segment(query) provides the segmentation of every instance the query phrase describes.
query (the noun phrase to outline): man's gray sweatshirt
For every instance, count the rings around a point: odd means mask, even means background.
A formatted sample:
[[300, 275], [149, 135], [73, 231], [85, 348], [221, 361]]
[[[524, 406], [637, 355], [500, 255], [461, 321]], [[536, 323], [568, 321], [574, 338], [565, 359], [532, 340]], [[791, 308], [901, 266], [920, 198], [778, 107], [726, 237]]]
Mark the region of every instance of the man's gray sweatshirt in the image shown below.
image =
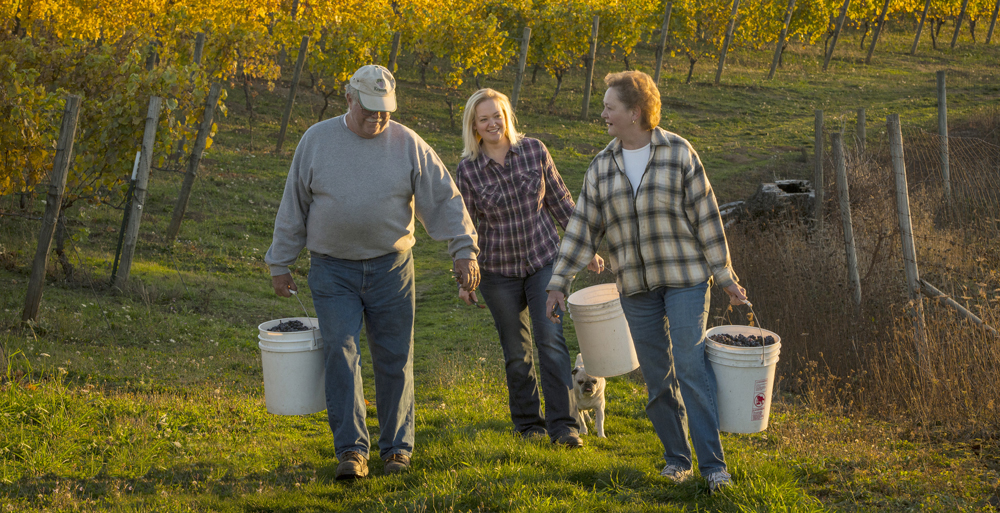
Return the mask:
[[264, 258], [274, 276], [286, 273], [304, 246], [313, 252], [347, 260], [363, 260], [410, 249], [415, 243], [415, 218], [420, 220], [431, 237], [436, 240], [449, 240], [449, 252], [453, 259], [476, 258], [478, 252], [477, 235], [457, 188], [437, 154], [418, 134], [391, 120], [386, 130], [372, 139], [365, 139], [348, 130], [343, 115], [313, 125], [307, 130], [296, 148], [275, 222], [272, 244]]

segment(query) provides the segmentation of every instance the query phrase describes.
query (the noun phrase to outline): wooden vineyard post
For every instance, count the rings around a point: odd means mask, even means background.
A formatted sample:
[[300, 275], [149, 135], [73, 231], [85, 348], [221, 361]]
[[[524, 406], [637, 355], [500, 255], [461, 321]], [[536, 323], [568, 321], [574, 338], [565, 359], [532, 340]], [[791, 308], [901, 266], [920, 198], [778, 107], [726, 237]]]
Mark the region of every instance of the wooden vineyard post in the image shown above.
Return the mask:
[[832, 37], [831, 45], [825, 57], [823, 68], [823, 72], [827, 70], [830, 61], [834, 52], [835, 46], [841, 32], [851, 0], [845, 0], [840, 13], [834, 33]]
[[940, 157], [946, 204], [950, 207], [952, 206], [949, 157], [950, 152], [949, 147], [946, 81], [946, 72], [942, 70], [936, 73], [937, 81], [938, 105], [938, 122], [940, 146]]
[[395, 74], [396, 70], [396, 64], [400, 43], [401, 33], [398, 31], [394, 31], [393, 36], [388, 63], [387, 64], [387, 68], [391, 73]]
[[202, 155], [205, 149], [207, 139], [212, 128], [215, 108], [221, 92], [221, 84], [217, 83], [212, 85], [206, 104], [202, 121], [199, 128], [193, 151], [189, 158], [181, 190], [175, 205], [171, 222], [167, 231], [167, 240], [172, 241], [176, 239], [184, 216], [194, 181], [196, 177]]
[[589, 56], [587, 62], [587, 69], [586, 73], [581, 114], [581, 120], [587, 120], [589, 113], [589, 105], [591, 94], [593, 77], [593, 73], [595, 65], [597, 41], [599, 26], [599, 15], [595, 15], [593, 19], [592, 31], [590, 45]]
[[860, 153], [864, 153], [866, 146], [866, 112], [864, 108], [859, 108], [857, 111], [856, 138], [857, 148]]
[[926, 0], [924, 7], [922, 12], [917, 26], [916, 33], [913, 44], [911, 48], [910, 55], [915, 55], [915, 54], [924, 24], [925, 24], [926, 16], [930, 6], [931, 0]]
[[792, 14], [793, 13], [796, 0], [790, 0], [785, 14], [783, 25], [775, 51], [770, 70], [767, 77], [768, 80], [772, 79], [781, 58], [782, 51], [785, 41]]
[[838, 132], [833, 132], [831, 136], [832, 142], [832, 150], [835, 168], [840, 207], [845, 243], [845, 251], [848, 269], [848, 275], [853, 291], [853, 299], [856, 309], [860, 309], [861, 299], [861, 288], [855, 242], [853, 232], [850, 204], [849, 190], [847, 178], [845, 157], [842, 139], [842, 135]]
[[135, 185], [137, 180], [138, 168], [142, 151], [137, 151], [134, 160], [132, 172], [126, 194], [126, 201], [124, 207], [124, 212], [114, 259], [112, 267], [111, 280], [110, 280], [112, 287], [116, 281], [124, 238], [128, 227], [128, 222], [132, 212]]
[[[131, 210], [128, 214], [128, 222], [125, 231], [121, 257], [113, 279], [113, 286], [123, 292], [128, 281], [135, 249], [137, 242], [143, 207], [147, 193], [151, 165], [152, 161], [157, 128], [162, 106], [162, 101], [161, 97], [152, 96], [149, 102], [135, 180], [134, 197], [131, 203]], [[203, 141], [199, 133], [199, 141]]]
[[885, 0], [883, 7], [879, 15], [872, 39], [866, 58], [865, 63], [866, 65], [870, 64], [871, 59], [880, 34], [884, 26], [890, 0]]
[[895, 179], [897, 211], [901, 233], [903, 256], [909, 303], [909, 310], [914, 322], [915, 334], [915, 346], [922, 373], [926, 379], [931, 377], [925, 330], [924, 312], [919, 274], [917, 265], [909, 205], [907, 181], [899, 114], [892, 114], [887, 118], [890, 152]]
[[205, 33], [199, 32], [196, 36], [196, 40], [193, 55], [193, 62], [200, 65], [201, 63], [204, 48], [205, 38]]
[[997, 0], [996, 4], [993, 11], [989, 28], [987, 34], [985, 42], [986, 45], [990, 45], [998, 17], [1000, 13], [1000, 0]]
[[513, 111], [516, 111], [521, 87], [523, 84], [526, 62], [526, 58], [529, 47], [531, 32], [531, 27], [525, 27], [522, 38], [521, 45], [521, 49], [518, 64], [517, 72], [511, 98], [511, 106]]
[[813, 213], [817, 231], [821, 231], [823, 224], [824, 180], [823, 161], [824, 155], [823, 114], [823, 110], [815, 110], [815, 155], [813, 185], [815, 198]]
[[72, 159], [72, 154], [81, 100], [79, 96], [71, 95], [66, 98], [60, 133], [56, 148], [53, 169], [46, 199], [46, 206], [28, 285], [22, 317], [22, 321], [34, 321], [37, 317], [43, 290], [47, 260], [60, 214], [61, 204]]
[[298, 84], [308, 48], [309, 40], [309, 36], [303, 36], [291, 83], [288, 97], [284, 111], [275, 150], [276, 154], [281, 151], [297, 90]]
[[656, 66], [654, 74], [654, 84], [659, 85], [659, 81], [661, 74], [663, 61], [666, 50], [666, 43], [672, 10], [672, 1], [667, 1], [663, 23], [660, 36], [660, 40], [657, 52]]
[[956, 21], [955, 29], [951, 43], [950, 48], [954, 49], [957, 41], [962, 23], [965, 16], [966, 11], [969, 0], [963, 0], [960, 12]]
[[733, 0], [733, 6], [727, 29], [722, 48], [721, 47], [719, 62], [717, 72], [715, 78], [715, 85], [719, 85], [724, 67], [727, 52], [732, 39], [732, 35], [735, 28], [737, 18], [739, 2], [741, 0]]

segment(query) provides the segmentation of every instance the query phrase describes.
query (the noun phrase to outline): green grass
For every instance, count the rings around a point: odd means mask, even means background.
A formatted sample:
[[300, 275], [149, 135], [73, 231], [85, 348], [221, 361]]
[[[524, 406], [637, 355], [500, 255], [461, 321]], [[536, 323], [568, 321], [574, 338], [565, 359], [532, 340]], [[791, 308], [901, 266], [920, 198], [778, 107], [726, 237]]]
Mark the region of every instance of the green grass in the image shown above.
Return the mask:
[[[283, 154], [272, 154], [287, 82], [270, 93], [261, 89], [255, 108], [260, 116], [250, 148], [241, 87], [230, 87], [230, 112], [202, 166], [177, 243], [163, 241], [181, 175], [157, 171], [152, 179], [130, 286], [118, 294], [107, 288], [121, 212], [92, 205], [69, 213], [74, 240], [66, 248], [76, 274], [68, 280], [52, 259], [40, 316], [33, 324], [19, 323], [39, 224], [23, 217], [4, 216], [0, 231], [0, 343], [4, 348], [0, 405], [0, 511], [245, 511], [249, 512], [390, 511], [989, 511], [1000, 507], [1000, 448], [996, 440], [931, 438], [931, 430], [902, 419], [847, 418], [783, 392], [775, 399], [769, 429], [762, 434], [722, 436], [736, 486], [723, 495], [710, 496], [701, 478], [677, 487], [658, 477], [662, 448], [644, 414], [645, 388], [634, 374], [609, 380], [607, 440], [587, 437], [584, 450], [567, 451], [542, 442], [514, 439], [507, 410], [502, 358], [489, 312], [464, 306], [454, 294], [445, 247], [419, 230], [415, 251], [418, 297], [415, 343], [416, 447], [411, 474], [384, 477], [377, 457], [372, 463], [372, 479], [352, 485], [333, 481], [335, 458], [325, 414], [283, 418], [265, 413], [256, 325], [272, 318], [302, 315], [297, 301], [275, 298], [263, 260], [294, 143], [317, 116], [323, 100], [307, 90], [299, 95]], [[852, 129], [855, 109], [867, 108], [870, 133], [883, 129], [885, 114], [899, 113], [908, 127], [933, 130], [936, 125], [935, 70], [949, 69], [949, 111], [957, 118], [1000, 100], [997, 46], [961, 45], [955, 52], [922, 49], [917, 57], [907, 56], [909, 35], [890, 35], [867, 68], [853, 34], [846, 35], [828, 74], [821, 72], [817, 48], [792, 47], [774, 81], [765, 81], [770, 52], [741, 50], [731, 57], [721, 86], [713, 86], [714, 63], [698, 64], [692, 85], [683, 84], [687, 61], [670, 58], [661, 83], [664, 99], [663, 126], [695, 142], [722, 202], [747, 197], [762, 179], [811, 177], [813, 110], [823, 109], [828, 125]], [[572, 191], [578, 191], [586, 165], [608, 141], [598, 118], [603, 87], [595, 87], [588, 121], [578, 121], [582, 89], [580, 74], [569, 77], [552, 112], [546, 108], [555, 81], [540, 74], [535, 85], [526, 84], [519, 110], [520, 129], [545, 141]], [[454, 170], [460, 151], [460, 129], [450, 127], [445, 95], [464, 100], [473, 89], [472, 78], [457, 91], [423, 87], [405, 55], [400, 64], [400, 111], [393, 117], [418, 131]], [[309, 311], [308, 259], [302, 256], [293, 271]], [[512, 76], [507, 71], [483, 83], [509, 92]], [[595, 78], [622, 67], [620, 62], [601, 60]], [[379, 438], [374, 407], [368, 407], [371, 440]], [[654, 60], [645, 49], [634, 62], [646, 71]], [[365, 366], [366, 397], [374, 398], [370, 366]], [[17, 199], [0, 197], [0, 210], [13, 211]], [[578, 346], [569, 320], [566, 334], [573, 354]]]

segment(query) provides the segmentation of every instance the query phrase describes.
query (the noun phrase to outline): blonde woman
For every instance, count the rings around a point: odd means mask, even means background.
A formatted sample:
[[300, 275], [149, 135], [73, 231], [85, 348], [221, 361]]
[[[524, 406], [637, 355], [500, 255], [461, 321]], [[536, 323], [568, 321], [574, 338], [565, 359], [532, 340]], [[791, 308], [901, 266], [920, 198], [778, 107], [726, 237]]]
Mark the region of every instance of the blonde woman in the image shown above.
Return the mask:
[[[511, 416], [516, 433], [524, 437], [547, 436], [555, 443], [572, 448], [584, 446], [574, 417], [575, 401], [572, 391], [571, 363], [561, 326], [546, 321], [546, 292], [559, 242], [556, 223], [565, 228], [576, 206], [544, 144], [517, 132], [511, 105], [507, 96], [492, 89], [480, 89], [468, 99], [463, 117], [464, 151], [456, 173], [458, 186], [479, 237], [480, 291], [494, 319], [504, 354]], [[541, 408], [530, 332], [538, 349], [541, 384], [545, 397], [545, 412]], [[460, 290], [460, 297], [470, 305], [478, 302], [475, 291]], [[603, 259], [594, 255], [588, 267], [596, 272], [603, 271]]]
[[693, 477], [689, 433], [698, 459], [699, 469], [712, 493], [731, 484], [719, 435], [716, 380], [704, 351], [710, 286], [714, 278], [736, 305], [747, 298], [733, 271], [723, 225], [715, 197], [697, 153], [686, 139], [657, 127], [660, 119], [660, 94], [651, 78], [643, 72], [633, 71], [606, 75], [603, 118], [613, 140], [595, 157], [587, 171], [578, 206], [566, 231], [548, 288], [547, 308], [551, 310], [563, 304], [575, 273], [585, 265], [605, 239], [619, 287], [621, 302], [648, 390], [647, 414], [664, 447], [665, 465], [660, 474], [677, 483]]

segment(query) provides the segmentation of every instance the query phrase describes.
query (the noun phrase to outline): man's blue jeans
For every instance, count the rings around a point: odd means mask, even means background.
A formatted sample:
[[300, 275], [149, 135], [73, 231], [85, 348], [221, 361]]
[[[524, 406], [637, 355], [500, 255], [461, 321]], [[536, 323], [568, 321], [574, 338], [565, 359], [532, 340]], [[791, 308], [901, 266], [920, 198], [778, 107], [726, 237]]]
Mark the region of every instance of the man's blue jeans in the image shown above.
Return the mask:
[[384, 459], [395, 453], [411, 456], [413, 450], [414, 438], [414, 392], [412, 368], [413, 352], [413, 323], [415, 307], [413, 256], [407, 251], [359, 261], [345, 260], [317, 254], [312, 254], [309, 281], [322, 335], [326, 360], [326, 394], [328, 419], [333, 436], [336, 455], [341, 459], [344, 452], [354, 451], [368, 457], [370, 444], [366, 423], [366, 407], [363, 393], [360, 352], [360, 329], [364, 321], [375, 377], [375, 395], [380, 432], [379, 442], [380, 456]]
[[620, 297], [649, 395], [646, 411], [665, 449], [664, 456], [666, 462], [688, 470], [692, 465], [691, 451], [688, 442], [689, 429], [702, 476], [726, 468], [719, 432], [716, 379], [705, 350], [706, 326], [709, 308], [709, 284], [705, 283], [685, 288], [658, 288], [648, 292]]
[[[553, 323], [546, 318], [545, 305], [547, 298], [546, 286], [551, 278], [552, 263], [526, 277], [509, 277], [483, 270], [480, 291], [492, 314], [504, 354], [511, 416], [516, 432], [523, 435], [546, 432], [553, 440], [566, 433], [577, 433], [579, 428], [572, 414], [575, 404], [569, 354], [560, 324]], [[532, 347], [532, 331], [538, 349], [541, 374], [541, 383], [545, 398], [545, 411], [543, 416], [540, 400]]]

